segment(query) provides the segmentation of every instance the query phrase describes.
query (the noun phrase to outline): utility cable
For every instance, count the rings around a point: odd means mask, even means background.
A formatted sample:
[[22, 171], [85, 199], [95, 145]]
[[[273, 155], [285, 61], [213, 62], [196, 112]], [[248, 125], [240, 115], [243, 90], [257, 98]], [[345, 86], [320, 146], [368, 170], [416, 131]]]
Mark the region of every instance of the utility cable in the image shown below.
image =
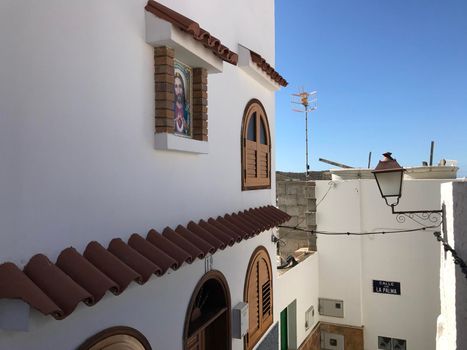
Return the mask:
[[421, 227], [421, 228], [408, 229], [396, 230], [383, 231], [365, 232], [334, 232], [328, 231], [310, 230], [299, 228], [292, 226], [284, 226], [282, 225], [278, 228], [284, 228], [291, 229], [303, 232], [307, 232], [313, 234], [329, 235], [333, 235], [338, 236], [338, 235], [349, 236], [363, 236], [368, 235], [385, 234], [402, 233], [406, 233], [420, 231], [424, 231], [430, 229], [434, 229], [439, 227], [439, 225]]

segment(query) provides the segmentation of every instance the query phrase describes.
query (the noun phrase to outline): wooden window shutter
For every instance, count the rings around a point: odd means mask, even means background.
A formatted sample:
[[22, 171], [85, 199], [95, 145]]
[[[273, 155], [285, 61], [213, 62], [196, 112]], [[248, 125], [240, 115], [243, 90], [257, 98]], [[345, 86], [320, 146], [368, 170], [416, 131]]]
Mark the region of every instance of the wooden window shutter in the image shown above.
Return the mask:
[[271, 141], [267, 117], [263, 107], [258, 100], [251, 100], [247, 105], [244, 115], [242, 129], [242, 187], [244, 190], [265, 188], [270, 188], [271, 184]]
[[273, 322], [273, 305], [272, 282], [272, 271], [269, 256], [264, 247], [260, 247], [255, 252], [250, 260], [245, 289], [245, 299], [249, 306], [249, 327], [247, 336], [245, 338], [245, 349], [248, 350], [252, 349], [262, 336], [269, 328]]

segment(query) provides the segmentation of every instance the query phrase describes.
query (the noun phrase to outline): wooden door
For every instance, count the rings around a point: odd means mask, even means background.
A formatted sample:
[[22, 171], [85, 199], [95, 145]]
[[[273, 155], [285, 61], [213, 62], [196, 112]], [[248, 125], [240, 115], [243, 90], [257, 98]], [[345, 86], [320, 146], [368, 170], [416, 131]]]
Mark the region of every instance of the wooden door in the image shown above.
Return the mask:
[[190, 350], [206, 350], [205, 343], [205, 334], [204, 329], [190, 337], [187, 341], [187, 349]]

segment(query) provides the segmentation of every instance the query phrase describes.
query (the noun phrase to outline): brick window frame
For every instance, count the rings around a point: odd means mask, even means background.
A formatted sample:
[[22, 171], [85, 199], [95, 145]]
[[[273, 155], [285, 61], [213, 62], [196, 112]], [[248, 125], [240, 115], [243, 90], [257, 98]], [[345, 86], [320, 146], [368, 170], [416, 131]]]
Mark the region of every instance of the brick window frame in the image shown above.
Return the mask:
[[248, 303], [249, 323], [248, 332], [244, 339], [244, 350], [252, 350], [258, 342], [270, 327], [273, 323], [273, 272], [269, 254], [264, 246], [260, 246], [255, 249], [252, 255], [249, 262], [245, 280], [244, 295], [244, 301]]
[[[174, 49], [166, 46], [154, 47], [154, 53], [155, 75], [154, 79], [155, 83], [155, 133], [158, 134], [164, 133], [169, 134], [174, 134], [174, 105], [175, 101], [174, 86], [174, 68], [175, 54]], [[208, 104], [207, 91], [208, 75], [207, 69], [198, 67], [193, 67], [192, 99], [192, 113], [193, 129], [192, 139], [200, 141], [208, 141], [208, 117], [207, 108]]]
[[[264, 107], [260, 101], [256, 99], [252, 99], [247, 104], [244, 111], [241, 130], [241, 164], [242, 190], [271, 189], [271, 139], [268, 120]], [[253, 117], [256, 117], [255, 136], [255, 141], [249, 140], [248, 133], [249, 124]], [[265, 131], [264, 132], [265, 145], [261, 141], [261, 130]]]

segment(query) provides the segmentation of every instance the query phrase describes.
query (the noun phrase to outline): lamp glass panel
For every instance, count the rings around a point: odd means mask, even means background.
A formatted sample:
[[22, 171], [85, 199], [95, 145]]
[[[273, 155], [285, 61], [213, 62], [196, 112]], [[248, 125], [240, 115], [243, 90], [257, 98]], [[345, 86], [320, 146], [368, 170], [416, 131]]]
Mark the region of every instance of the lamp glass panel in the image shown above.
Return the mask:
[[398, 196], [397, 197], [401, 195], [401, 187], [402, 183], [401, 178], [403, 175], [403, 171], [392, 171], [394, 172], [380, 173], [374, 174], [377, 178], [380, 188], [382, 197], [394, 196]]

